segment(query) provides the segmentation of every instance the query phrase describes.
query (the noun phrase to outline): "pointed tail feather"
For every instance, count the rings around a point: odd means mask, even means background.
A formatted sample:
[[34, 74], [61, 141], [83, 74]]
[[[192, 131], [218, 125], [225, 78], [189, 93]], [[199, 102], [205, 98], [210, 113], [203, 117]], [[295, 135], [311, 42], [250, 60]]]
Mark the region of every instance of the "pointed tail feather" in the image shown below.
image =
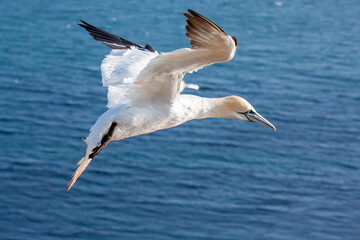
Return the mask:
[[67, 186], [67, 191], [69, 191], [73, 185], [74, 185], [77, 180], [85, 170], [92, 160], [92, 158], [85, 157], [81, 159], [78, 164], [79, 165], [77, 169], [74, 173], [71, 180], [70, 181]]
[[101, 152], [108, 144], [111, 140], [112, 136], [117, 125], [117, 123], [113, 122], [109, 128], [108, 132], [102, 138], [99, 145], [92, 149], [91, 153], [82, 158], [78, 163], [78, 167], [76, 171], [74, 173], [71, 180], [70, 181], [67, 186], [67, 191], [69, 191], [73, 185], [74, 185], [77, 180], [85, 170], [95, 156]]

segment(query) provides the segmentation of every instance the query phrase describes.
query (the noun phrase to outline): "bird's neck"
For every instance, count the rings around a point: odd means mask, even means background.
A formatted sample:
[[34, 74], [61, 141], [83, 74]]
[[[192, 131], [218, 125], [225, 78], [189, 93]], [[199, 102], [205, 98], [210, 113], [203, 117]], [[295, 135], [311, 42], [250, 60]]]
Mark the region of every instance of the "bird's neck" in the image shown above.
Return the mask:
[[231, 112], [228, 108], [224, 102], [223, 98], [205, 98], [192, 95], [183, 95], [185, 99], [183, 100], [186, 100], [181, 102], [185, 103], [183, 107], [188, 111], [193, 113], [189, 115], [192, 115], [191, 119], [195, 119], [216, 118], [231, 118]]

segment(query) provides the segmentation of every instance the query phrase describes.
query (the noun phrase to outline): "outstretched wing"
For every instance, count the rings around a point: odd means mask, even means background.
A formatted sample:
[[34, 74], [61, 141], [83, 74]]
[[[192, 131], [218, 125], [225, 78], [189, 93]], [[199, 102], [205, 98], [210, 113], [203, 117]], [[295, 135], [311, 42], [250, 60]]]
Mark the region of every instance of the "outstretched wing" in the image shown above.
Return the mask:
[[[98, 28], [82, 20], [80, 26], [86, 29], [94, 39], [103, 43], [113, 50], [106, 56], [102, 62], [101, 67], [102, 78], [103, 86], [108, 88], [108, 102], [107, 107], [111, 108], [123, 104], [129, 103], [132, 100], [129, 97], [129, 90], [133, 84], [140, 72], [145, 68], [149, 61], [159, 55], [157, 51], [147, 43], [145, 47]], [[182, 84], [183, 87], [194, 88], [183, 83]]]
[[235, 54], [237, 43], [236, 38], [228, 35], [219, 27], [214, 23], [205, 17], [192, 10], [188, 10], [189, 13], [183, 13], [187, 18], [188, 25], [186, 27], [187, 31], [186, 35], [190, 40], [192, 48], [185, 48], [162, 54], [152, 59], [140, 73], [128, 93], [128, 97], [134, 103], [139, 103], [153, 101], [171, 103], [179, 95], [181, 88], [181, 82], [185, 73], [195, 71], [209, 65], [220, 62], [225, 62], [231, 60]]
[[103, 43], [107, 46], [113, 49], [103, 60], [101, 66], [102, 80], [103, 86], [108, 88], [108, 102], [107, 107], [111, 108], [121, 104], [128, 103], [127, 92], [141, 71], [148, 63], [151, 59], [159, 55], [157, 51], [147, 43], [144, 47], [140, 45], [98, 28], [82, 20], [81, 21], [82, 23], [78, 25], [85, 28], [94, 39]]

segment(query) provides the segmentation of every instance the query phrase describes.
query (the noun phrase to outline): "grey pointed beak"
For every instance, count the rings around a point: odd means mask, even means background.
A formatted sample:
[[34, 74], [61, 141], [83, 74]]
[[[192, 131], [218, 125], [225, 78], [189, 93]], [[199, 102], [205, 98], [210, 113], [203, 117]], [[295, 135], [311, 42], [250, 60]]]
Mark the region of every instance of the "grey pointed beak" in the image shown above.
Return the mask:
[[243, 114], [247, 117], [249, 121], [257, 123], [263, 126], [273, 130], [273, 131], [277, 131], [276, 130], [275, 126], [259, 114], [256, 112], [251, 110]]

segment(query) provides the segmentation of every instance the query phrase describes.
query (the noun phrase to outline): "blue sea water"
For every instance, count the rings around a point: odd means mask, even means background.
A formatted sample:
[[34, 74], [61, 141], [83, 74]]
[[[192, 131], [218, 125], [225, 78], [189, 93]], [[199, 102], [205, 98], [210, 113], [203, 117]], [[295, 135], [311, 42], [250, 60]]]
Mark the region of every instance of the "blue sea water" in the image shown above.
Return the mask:
[[[0, 3], [0, 239], [151, 239], [158, 240], [273, 239], [350, 240], [360, 237], [360, 136], [360, 48], [359, 1], [270, 0], [214, 1], [119, 1], [112, 0], [78, 1], [13, 0]], [[228, 119], [209, 119], [189, 122], [178, 127], [112, 143], [95, 159], [70, 192], [64, 190], [77, 162], [84, 155], [85, 145], [82, 139], [100, 114], [106, 110], [106, 89], [101, 87], [100, 63], [109, 48], [93, 40], [77, 23], [81, 19], [140, 44], [148, 43], [161, 52], [189, 46], [189, 42], [184, 35], [185, 18], [180, 14], [188, 8], [198, 11], [215, 22], [227, 32], [237, 37], [239, 44], [236, 56], [231, 62], [217, 64], [185, 77], [187, 82], [198, 84], [203, 88], [199, 91], [187, 90], [187, 93], [210, 97], [238, 95], [248, 99], [258, 111], [275, 125], [279, 131], [273, 132], [259, 125]]]

